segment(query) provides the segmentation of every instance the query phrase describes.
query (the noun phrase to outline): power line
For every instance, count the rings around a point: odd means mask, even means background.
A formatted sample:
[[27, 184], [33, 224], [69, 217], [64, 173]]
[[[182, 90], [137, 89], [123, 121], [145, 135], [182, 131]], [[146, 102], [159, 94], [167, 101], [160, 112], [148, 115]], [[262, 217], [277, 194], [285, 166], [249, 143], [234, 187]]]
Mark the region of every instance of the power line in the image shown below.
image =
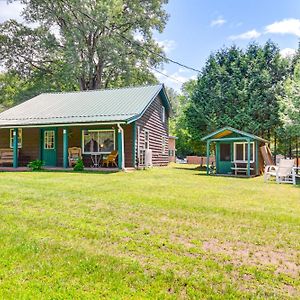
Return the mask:
[[[143, 49], [154, 55], [155, 55], [163, 59], [180, 66], [182, 67], [198, 73], [201, 73], [201, 71], [195, 68], [191, 67], [179, 62], [158, 53], [142, 45], [137, 41], [133, 41], [129, 39], [122, 34], [116, 31], [117, 35], [121, 36], [120, 37], [128, 42], [133, 45], [134, 44]], [[76, 9], [77, 11], [85, 16], [94, 22], [98, 24], [98, 22], [92, 17], [86, 13], [81, 11], [78, 9]], [[104, 26], [106, 29], [110, 30], [110, 28], [106, 26]]]
[[162, 72], [152, 67], [148, 66], [148, 68], [166, 77], [167, 77], [172, 80], [175, 81], [180, 82], [178, 83], [183, 84], [185, 83], [177, 79]]

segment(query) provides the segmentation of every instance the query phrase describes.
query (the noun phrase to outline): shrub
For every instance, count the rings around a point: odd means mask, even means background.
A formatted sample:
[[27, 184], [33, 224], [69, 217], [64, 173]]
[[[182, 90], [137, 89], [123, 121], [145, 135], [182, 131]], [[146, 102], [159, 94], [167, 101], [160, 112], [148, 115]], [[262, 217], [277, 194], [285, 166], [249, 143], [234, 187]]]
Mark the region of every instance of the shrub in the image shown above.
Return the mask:
[[43, 169], [44, 163], [42, 160], [33, 160], [35, 161], [31, 161], [28, 165], [29, 168], [33, 171], [39, 171]]
[[78, 160], [74, 166], [73, 169], [75, 171], [83, 171], [84, 169], [84, 165], [82, 159], [78, 159]]

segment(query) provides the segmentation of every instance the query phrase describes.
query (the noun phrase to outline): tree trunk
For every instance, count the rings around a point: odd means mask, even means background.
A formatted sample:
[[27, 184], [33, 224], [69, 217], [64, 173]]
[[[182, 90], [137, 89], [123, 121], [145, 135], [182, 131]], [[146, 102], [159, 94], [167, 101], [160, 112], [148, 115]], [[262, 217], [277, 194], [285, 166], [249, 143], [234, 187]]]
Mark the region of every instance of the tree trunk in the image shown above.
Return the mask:
[[[298, 141], [299, 143], [298, 138], [299, 137], [296, 137], [296, 166], [299, 167], [299, 153], [298, 148], [299, 146]], [[297, 168], [297, 175], [299, 171]]]
[[289, 141], [289, 158], [292, 159], [292, 140], [290, 136]]

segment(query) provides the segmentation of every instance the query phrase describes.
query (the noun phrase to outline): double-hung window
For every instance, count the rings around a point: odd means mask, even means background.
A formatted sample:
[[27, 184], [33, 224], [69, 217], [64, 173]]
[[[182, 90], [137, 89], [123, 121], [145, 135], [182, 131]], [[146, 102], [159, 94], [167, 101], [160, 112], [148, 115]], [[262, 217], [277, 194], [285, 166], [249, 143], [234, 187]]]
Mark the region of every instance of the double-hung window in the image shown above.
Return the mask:
[[161, 113], [161, 119], [164, 124], [165, 122], [166, 117], [165, 114], [165, 108], [166, 107], [162, 106]]
[[88, 154], [99, 153], [107, 154], [111, 153], [111, 151], [115, 150], [115, 131], [113, 130], [83, 130], [82, 133], [82, 149], [84, 154]]
[[167, 138], [164, 136], [162, 136], [162, 154], [166, 154], [167, 152], [168, 145], [167, 144]]
[[[18, 148], [22, 148], [22, 129], [18, 129]], [[13, 148], [13, 137], [14, 129], [10, 129], [10, 148]]]
[[[237, 162], [247, 162], [248, 160], [248, 143], [246, 142], [235, 142], [234, 145], [234, 161]], [[250, 162], [254, 162], [254, 142], [251, 142], [250, 145]]]
[[150, 148], [149, 137], [149, 130], [145, 130], [144, 133], [144, 145], [145, 149], [149, 149]]

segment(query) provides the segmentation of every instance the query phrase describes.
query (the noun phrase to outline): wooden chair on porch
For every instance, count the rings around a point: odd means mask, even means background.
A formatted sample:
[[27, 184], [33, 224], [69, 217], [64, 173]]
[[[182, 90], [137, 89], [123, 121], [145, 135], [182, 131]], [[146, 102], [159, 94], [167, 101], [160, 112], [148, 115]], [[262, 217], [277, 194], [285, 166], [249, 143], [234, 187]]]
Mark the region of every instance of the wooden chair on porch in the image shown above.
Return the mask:
[[72, 148], [68, 148], [68, 157], [69, 165], [70, 167], [74, 166], [79, 159], [82, 159], [82, 155], [81, 148], [77, 147], [70, 147]]
[[117, 160], [118, 155], [118, 151], [115, 150], [113, 151], [108, 155], [106, 159], [103, 160], [102, 165], [103, 166], [107, 166], [108, 168], [110, 164], [113, 166], [118, 167]]
[[[13, 149], [9, 148], [1, 148], [0, 151], [0, 164], [12, 164], [13, 162]], [[18, 150], [18, 157], [19, 155], [19, 148]]]

